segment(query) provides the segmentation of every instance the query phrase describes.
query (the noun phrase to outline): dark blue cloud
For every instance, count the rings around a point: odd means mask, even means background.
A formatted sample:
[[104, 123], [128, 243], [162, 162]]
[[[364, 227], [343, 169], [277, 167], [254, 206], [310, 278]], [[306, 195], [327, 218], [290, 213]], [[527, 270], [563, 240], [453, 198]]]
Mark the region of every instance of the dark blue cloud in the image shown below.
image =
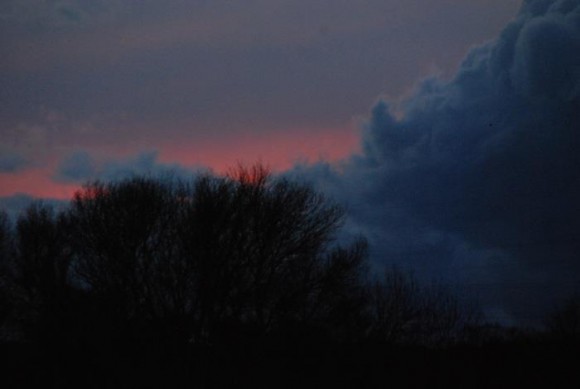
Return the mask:
[[[502, 318], [534, 319], [557, 298], [580, 288], [580, 240], [577, 235], [580, 228], [580, 2], [566, 0], [531, 0], [525, 2], [518, 17], [506, 27], [496, 40], [470, 51], [452, 80], [427, 79], [404, 104], [392, 108], [388, 102], [377, 103], [365, 128], [362, 155], [352, 158], [343, 168], [343, 179], [352, 186], [334, 184], [336, 177], [325, 181], [328, 189], [349, 204], [352, 226], [367, 231], [375, 247], [376, 261], [408, 263], [425, 275], [456, 280], [475, 286], [488, 308]], [[324, 178], [319, 172], [312, 175]]]
[[577, 246], [572, 232], [580, 227], [580, 157], [580, 30], [580, 4], [567, 8], [568, 1], [539, 2], [531, 1], [525, 4], [519, 18], [508, 27], [498, 41], [471, 52], [451, 83], [427, 80], [406, 104], [403, 117], [399, 121], [392, 117], [385, 102], [376, 106], [366, 130], [363, 163], [376, 166], [382, 178], [375, 188], [387, 199], [421, 218], [442, 228], [462, 231], [470, 240], [510, 250], [515, 246], [529, 247], [544, 244]]

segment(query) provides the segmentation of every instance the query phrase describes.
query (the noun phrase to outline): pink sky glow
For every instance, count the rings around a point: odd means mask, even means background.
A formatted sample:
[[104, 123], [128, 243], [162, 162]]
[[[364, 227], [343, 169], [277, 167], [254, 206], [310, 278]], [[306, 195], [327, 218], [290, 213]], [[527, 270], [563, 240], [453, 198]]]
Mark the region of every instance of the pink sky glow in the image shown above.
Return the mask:
[[[240, 135], [197, 141], [178, 140], [173, 139], [155, 144], [158, 154], [157, 163], [166, 164], [175, 164], [187, 168], [207, 167], [218, 173], [225, 173], [230, 168], [240, 163], [249, 164], [260, 161], [275, 171], [283, 171], [290, 168], [297, 162], [308, 163], [315, 163], [319, 161], [335, 162], [348, 157], [359, 150], [359, 132], [349, 127], [334, 129], [312, 129], [304, 128], [258, 134], [250, 132]], [[60, 161], [51, 158], [42, 164], [14, 173], [0, 173], [0, 196], [9, 196], [17, 194], [24, 194], [42, 198], [69, 199], [79, 187], [81, 183], [64, 183], [54, 179]], [[108, 151], [113, 151], [115, 158], [124, 159], [134, 157], [137, 151], [127, 148], [111, 147]], [[100, 147], [102, 155], [107, 151]]]

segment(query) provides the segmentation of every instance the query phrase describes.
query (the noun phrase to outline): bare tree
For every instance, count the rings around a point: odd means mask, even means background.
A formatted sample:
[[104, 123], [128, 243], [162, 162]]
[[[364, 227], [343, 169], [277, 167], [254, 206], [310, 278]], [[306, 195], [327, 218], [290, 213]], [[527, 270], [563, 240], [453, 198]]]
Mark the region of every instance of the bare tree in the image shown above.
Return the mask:
[[343, 213], [339, 207], [307, 186], [272, 178], [267, 169], [257, 164], [251, 168], [239, 167], [224, 178], [207, 176], [198, 179], [193, 186], [185, 190], [191, 200], [186, 203], [182, 234], [183, 252], [193, 272], [193, 281], [199, 301], [198, 311], [199, 337], [218, 322], [241, 323], [252, 326], [259, 332], [267, 332], [282, 321], [296, 318], [305, 311], [320, 283], [324, 258], [336, 231], [340, 226]]
[[105, 184], [100, 182], [89, 183], [75, 195], [66, 218], [70, 227], [77, 287], [86, 290], [113, 311], [108, 315], [122, 321], [151, 325], [156, 322], [164, 326], [171, 322], [171, 332], [196, 342], [205, 342], [234, 330], [265, 334], [288, 323], [332, 317], [339, 324], [339, 312], [346, 318], [347, 306], [354, 307], [365, 262], [367, 245], [358, 242], [351, 248], [334, 247], [334, 234], [341, 225], [343, 216], [341, 208], [308, 186], [273, 177], [264, 166], [256, 165], [249, 168], [240, 166], [224, 177], [207, 174], [189, 182], [138, 178]]
[[171, 304], [166, 289], [175, 287], [172, 280], [167, 280], [168, 274], [166, 268], [174, 264], [174, 249], [170, 243], [175, 223], [177, 201], [168, 183], [152, 179], [135, 177], [124, 181], [105, 184], [100, 182], [89, 183], [74, 196], [67, 218], [71, 226], [71, 235], [75, 258], [74, 269], [79, 287], [87, 289], [101, 301], [107, 304], [113, 316], [118, 315], [120, 320], [129, 320], [154, 319], [164, 315]]

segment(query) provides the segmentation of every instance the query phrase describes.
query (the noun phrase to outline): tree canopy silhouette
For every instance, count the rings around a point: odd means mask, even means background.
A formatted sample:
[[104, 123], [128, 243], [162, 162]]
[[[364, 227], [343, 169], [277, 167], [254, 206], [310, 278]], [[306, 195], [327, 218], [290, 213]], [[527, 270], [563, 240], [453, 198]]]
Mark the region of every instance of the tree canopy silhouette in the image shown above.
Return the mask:
[[128, 325], [132, 334], [152, 330], [152, 325], [171, 328], [154, 329], [195, 342], [204, 342], [224, 331], [248, 331], [258, 334], [270, 333], [288, 325], [304, 323], [326, 325], [331, 318], [339, 325], [347, 325], [337, 319], [346, 312], [345, 306], [363, 297], [362, 274], [366, 258], [366, 245], [363, 239], [344, 249], [332, 242], [345, 214], [341, 208], [307, 186], [282, 179], [274, 179], [264, 167], [257, 165], [250, 168], [240, 167], [225, 177], [205, 175], [189, 182], [138, 177], [111, 183], [91, 182], [77, 192], [65, 217], [70, 236], [72, 271], [69, 276], [70, 283], [106, 307], [108, 319], [115, 320], [118, 328]]
[[[33, 204], [13, 223], [0, 211], [0, 343], [16, 342], [23, 353], [14, 360], [34, 361], [46, 375], [39, 382], [51, 381], [55, 387], [79, 387], [79, 382], [96, 387], [168, 386], [167, 377], [219, 387], [237, 385], [251, 365], [269, 367], [257, 373], [276, 377], [281, 370], [289, 374], [327, 367], [326, 379], [356, 377], [381, 360], [391, 375], [406, 364], [392, 365], [394, 360], [410, 360], [419, 354], [443, 345], [458, 344], [479, 329], [476, 312], [468, 310], [450, 291], [440, 286], [422, 287], [411, 274], [388, 268], [382, 278], [373, 278], [367, 267], [368, 248], [364, 238], [341, 244], [335, 239], [345, 216], [342, 208], [307, 185], [273, 176], [261, 165], [234, 168], [227, 176], [204, 174], [190, 180], [138, 176], [118, 181], [86, 183], [74, 196], [68, 207], [57, 212], [44, 203]], [[578, 340], [578, 303], [570, 304], [550, 317], [549, 325], [553, 334], [564, 340]], [[400, 377], [417, 379], [414, 369], [403, 370]], [[430, 354], [433, 361], [442, 357], [455, 358], [452, 354]], [[335, 363], [342, 363], [346, 370], [336, 375]], [[15, 369], [26, 374], [30, 369], [24, 365]], [[431, 359], [424, 361], [424, 370], [431, 368]]]
[[387, 271], [384, 280], [370, 282], [367, 266], [367, 245], [363, 237], [343, 247], [334, 240], [345, 216], [342, 208], [307, 185], [272, 176], [266, 168], [258, 164], [251, 167], [238, 166], [225, 176], [206, 174], [190, 180], [135, 177], [113, 182], [90, 181], [76, 193], [67, 209], [57, 213], [44, 204], [35, 204], [19, 217], [13, 231], [5, 216], [0, 217], [0, 251], [4, 272], [0, 298], [9, 302], [2, 311], [29, 339], [43, 338], [60, 343], [61, 337], [103, 344], [121, 339], [139, 342], [160, 341], [170, 344], [212, 344], [264, 337], [288, 338], [289, 333], [347, 341], [368, 338], [389, 342], [410, 341], [430, 342], [451, 339], [468, 320], [452, 294], [419, 288], [413, 279], [395, 270]]

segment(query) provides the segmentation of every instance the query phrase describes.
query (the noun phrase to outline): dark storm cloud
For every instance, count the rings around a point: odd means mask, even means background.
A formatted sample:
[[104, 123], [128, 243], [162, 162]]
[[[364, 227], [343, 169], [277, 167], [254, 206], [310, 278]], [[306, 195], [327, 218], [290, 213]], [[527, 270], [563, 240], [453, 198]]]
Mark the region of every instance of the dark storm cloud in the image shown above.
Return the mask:
[[343, 167], [345, 179], [352, 185], [338, 184], [332, 174], [311, 173], [325, 185], [348, 203], [351, 213], [350, 227], [369, 234], [379, 261], [409, 263], [421, 272], [466, 282], [478, 287], [489, 311], [496, 311], [496, 317], [538, 318], [537, 310], [546, 308], [555, 299], [580, 288], [580, 160], [580, 2], [573, 0], [535, 0], [525, 2], [517, 19], [508, 25], [497, 40], [471, 51], [451, 81], [427, 79], [402, 106], [391, 107], [383, 100], [374, 107], [363, 137], [363, 153]]
[[523, 7], [520, 17], [505, 29], [498, 41], [471, 52], [452, 81], [447, 84], [428, 79], [406, 104], [401, 120], [393, 118], [386, 103], [381, 102], [375, 107], [365, 135], [363, 163], [378, 169], [383, 178], [377, 188], [384, 197], [421, 218], [443, 228], [461, 231], [471, 240], [489, 246], [512, 249], [542, 245], [576, 247], [575, 231], [580, 228], [580, 157], [580, 4], [574, 1], [530, 1]]

